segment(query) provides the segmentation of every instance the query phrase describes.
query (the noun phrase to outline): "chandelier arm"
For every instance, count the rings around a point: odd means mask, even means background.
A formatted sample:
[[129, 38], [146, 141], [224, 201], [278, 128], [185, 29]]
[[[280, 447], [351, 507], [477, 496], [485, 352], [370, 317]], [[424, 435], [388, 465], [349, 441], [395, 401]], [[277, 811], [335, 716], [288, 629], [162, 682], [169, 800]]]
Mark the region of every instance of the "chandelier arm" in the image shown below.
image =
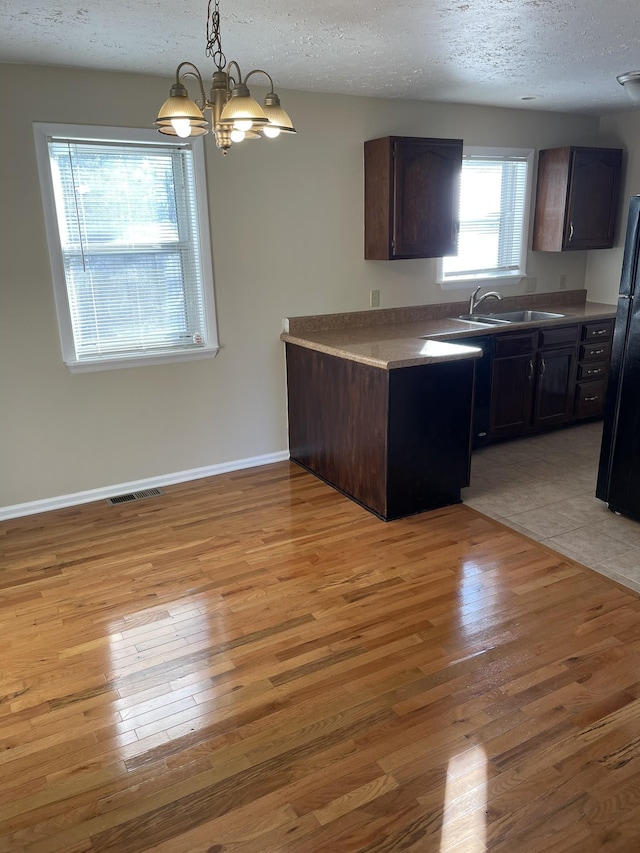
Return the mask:
[[270, 74], [262, 69], [254, 69], [247, 74], [245, 78], [245, 85], [250, 77], [257, 74], [261, 74], [265, 75], [268, 79], [270, 83], [271, 88], [270, 90], [270, 94], [274, 93], [274, 85], [273, 80]]
[[[200, 98], [202, 102], [202, 106], [198, 105], [202, 110], [207, 104], [207, 99], [204, 90], [204, 86], [202, 78], [197, 66], [190, 62], [186, 61], [179, 65], [176, 71], [176, 82], [181, 83], [188, 77], [194, 77], [198, 82], [200, 93]], [[180, 70], [187, 66], [193, 70], [186, 71], [182, 74]]]
[[[226, 72], [230, 83], [237, 84], [242, 84], [243, 82], [241, 70], [238, 64], [235, 60], [231, 60], [228, 64], [226, 68]], [[237, 81], [231, 74], [232, 65], [237, 71], [238, 77]]]

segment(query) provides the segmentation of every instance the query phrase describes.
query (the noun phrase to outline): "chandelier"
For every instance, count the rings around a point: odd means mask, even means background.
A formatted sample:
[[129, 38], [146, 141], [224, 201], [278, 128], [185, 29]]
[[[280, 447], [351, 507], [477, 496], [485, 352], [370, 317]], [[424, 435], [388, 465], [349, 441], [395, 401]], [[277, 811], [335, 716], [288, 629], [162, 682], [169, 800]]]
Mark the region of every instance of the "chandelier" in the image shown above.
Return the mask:
[[[162, 105], [155, 124], [162, 134], [184, 137], [207, 134], [209, 124], [203, 112], [211, 111], [211, 129], [215, 137], [217, 147], [225, 154], [232, 144], [247, 139], [257, 139], [263, 136], [274, 138], [283, 133], [296, 133], [290, 118], [281, 105], [279, 97], [274, 91], [272, 77], [263, 69], [253, 69], [243, 78], [238, 63], [232, 60], [228, 64], [221, 47], [219, 0], [209, 0], [207, 15], [207, 34], [206, 55], [212, 58], [217, 70], [213, 74], [209, 98], [205, 94], [203, 80], [198, 68], [191, 62], [182, 62], [177, 66], [175, 83], [171, 87], [169, 98]], [[265, 97], [262, 108], [251, 95], [247, 83], [252, 76], [263, 74], [270, 82], [270, 90]], [[184, 80], [190, 77], [195, 78], [200, 88], [199, 96], [194, 100], [190, 99]]]

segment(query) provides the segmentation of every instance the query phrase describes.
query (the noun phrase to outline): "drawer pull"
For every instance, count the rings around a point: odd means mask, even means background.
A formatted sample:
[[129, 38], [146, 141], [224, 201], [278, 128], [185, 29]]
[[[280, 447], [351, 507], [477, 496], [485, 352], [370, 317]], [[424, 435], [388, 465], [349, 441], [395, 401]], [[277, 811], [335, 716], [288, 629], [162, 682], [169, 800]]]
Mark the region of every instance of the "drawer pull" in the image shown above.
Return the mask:
[[603, 369], [599, 368], [596, 368], [588, 370], [586, 372], [587, 375], [597, 375], [601, 373]]
[[589, 351], [589, 355], [599, 355], [604, 353], [605, 349], [603, 348], [599, 348], [601, 349], [593, 349]]
[[590, 334], [592, 335], [590, 336], [601, 336], [607, 334], [608, 329], [600, 329], [596, 330], [592, 330]]
[[585, 402], [589, 402], [598, 400], [598, 395], [594, 395], [594, 396], [585, 397], [583, 398]]

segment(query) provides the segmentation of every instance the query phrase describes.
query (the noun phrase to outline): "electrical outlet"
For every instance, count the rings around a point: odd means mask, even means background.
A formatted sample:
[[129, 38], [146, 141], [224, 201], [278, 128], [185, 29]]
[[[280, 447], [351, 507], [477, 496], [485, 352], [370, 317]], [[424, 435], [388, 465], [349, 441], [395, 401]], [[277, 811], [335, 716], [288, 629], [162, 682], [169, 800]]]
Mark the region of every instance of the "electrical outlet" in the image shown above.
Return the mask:
[[370, 307], [374, 308], [380, 306], [380, 290], [370, 290]]
[[535, 292], [537, 288], [537, 279], [534, 277], [529, 277], [526, 281], [526, 292], [531, 293]]
[[565, 290], [567, 287], [567, 276], [566, 274], [562, 274], [560, 275], [559, 288], [561, 290]]

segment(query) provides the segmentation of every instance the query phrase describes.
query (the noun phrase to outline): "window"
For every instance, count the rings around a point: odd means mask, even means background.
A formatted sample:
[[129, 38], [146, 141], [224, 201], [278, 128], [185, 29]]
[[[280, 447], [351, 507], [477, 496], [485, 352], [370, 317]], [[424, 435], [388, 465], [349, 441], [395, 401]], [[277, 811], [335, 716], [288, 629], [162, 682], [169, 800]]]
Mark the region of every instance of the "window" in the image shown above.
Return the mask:
[[460, 225], [457, 255], [443, 258], [440, 263], [438, 281], [446, 288], [448, 282], [451, 287], [468, 287], [477, 281], [492, 279], [515, 280], [525, 276], [529, 205], [533, 151], [517, 149], [464, 149], [460, 193]]
[[201, 140], [159, 141], [153, 131], [34, 124], [34, 128], [56, 302], [64, 361], [72, 371], [92, 370], [215, 356], [217, 345], [202, 144]]

